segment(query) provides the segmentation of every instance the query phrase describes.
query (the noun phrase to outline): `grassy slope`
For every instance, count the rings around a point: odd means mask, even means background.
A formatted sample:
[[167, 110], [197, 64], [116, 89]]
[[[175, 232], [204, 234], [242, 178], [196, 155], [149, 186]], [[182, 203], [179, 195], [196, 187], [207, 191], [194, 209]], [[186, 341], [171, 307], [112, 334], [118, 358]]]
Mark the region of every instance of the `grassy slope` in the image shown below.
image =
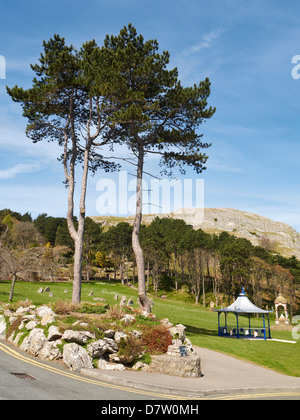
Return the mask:
[[[209, 311], [198, 305], [189, 304], [176, 301], [158, 299], [154, 299], [154, 304], [153, 312], [160, 318], [167, 318], [175, 324], [180, 323], [187, 327], [186, 332], [194, 345], [219, 351], [266, 367], [288, 375], [300, 377], [300, 340], [295, 344], [291, 344], [276, 342], [252, 341], [217, 337], [217, 314]], [[14, 301], [30, 299], [34, 304], [38, 305], [62, 299], [71, 301], [72, 283], [29, 283], [17, 282], [15, 288]], [[112, 283], [96, 283], [92, 284], [83, 284], [82, 291], [82, 301], [93, 302], [93, 297], [105, 298], [110, 305], [116, 304], [114, 297], [116, 293], [120, 297], [124, 295], [136, 302], [137, 293], [135, 289]], [[0, 302], [8, 302], [10, 283], [0, 282]], [[288, 340], [293, 340], [290, 332], [272, 331], [272, 337]], [[50, 299], [48, 293], [38, 294], [38, 289], [48, 285], [54, 293], [54, 297]], [[253, 326], [262, 326], [261, 320], [253, 320]], [[88, 295], [91, 291], [95, 292], [92, 298]], [[64, 293], [64, 289], [68, 289], [68, 294]]]

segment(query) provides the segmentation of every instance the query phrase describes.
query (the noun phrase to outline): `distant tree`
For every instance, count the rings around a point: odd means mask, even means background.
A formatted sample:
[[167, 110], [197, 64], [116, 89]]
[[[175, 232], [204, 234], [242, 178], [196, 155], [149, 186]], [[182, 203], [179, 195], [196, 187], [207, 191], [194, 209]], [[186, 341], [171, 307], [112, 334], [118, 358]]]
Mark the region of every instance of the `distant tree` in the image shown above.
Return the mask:
[[93, 259], [94, 252], [95, 252], [101, 240], [103, 228], [102, 228], [101, 224], [97, 223], [93, 220], [91, 218], [87, 217], [85, 221], [84, 245], [85, 267], [86, 277], [86, 281], [89, 281], [90, 269], [91, 264]]
[[34, 225], [44, 237], [46, 242], [50, 242], [51, 245], [54, 246], [56, 237], [57, 229], [61, 226], [66, 223], [66, 219], [64, 218], [48, 216], [47, 215], [46, 213], [41, 213], [34, 221]]
[[13, 226], [13, 220], [10, 214], [7, 214], [2, 220], [0, 224], [0, 248], [2, 247], [3, 243], [6, 243], [8, 239], [9, 235], [9, 234], [12, 230]]
[[242, 286], [246, 286], [249, 278], [250, 268], [250, 258], [252, 247], [251, 243], [243, 238], [239, 238], [235, 239], [230, 239], [228, 243], [224, 244], [220, 250], [221, 254], [220, 267], [224, 281], [228, 296], [228, 304], [232, 296], [234, 296], [240, 292]]
[[175, 285], [175, 289], [178, 290], [178, 275], [179, 257], [183, 252], [184, 248], [183, 241], [184, 238], [188, 238], [192, 233], [193, 229], [192, 226], [186, 224], [185, 221], [178, 219], [167, 219], [166, 238], [168, 248], [171, 253], [171, 258], [173, 261], [173, 268]]
[[31, 246], [39, 246], [43, 244], [44, 240], [37, 230], [32, 222], [17, 222], [13, 226], [11, 234], [13, 242], [16, 247], [22, 247], [23, 249], [27, 248]]
[[22, 216], [20, 220], [22, 222], [32, 222], [32, 218], [30, 213], [28, 212], [27, 212], [23, 215]]
[[9, 215], [14, 219], [21, 221], [22, 217], [22, 216], [19, 212], [15, 212], [9, 209], [2, 209], [4, 210], [0, 210], [0, 222], [3, 219], [8, 215]]
[[132, 232], [132, 227], [129, 223], [125, 222], [121, 222], [114, 226], [110, 227], [108, 231], [103, 234], [102, 239], [102, 245], [112, 258], [119, 266], [121, 282], [124, 284], [124, 280], [125, 262], [129, 260], [131, 256], [132, 252], [131, 242]]
[[[63, 223], [59, 225], [56, 231], [55, 241], [55, 245], [67, 246], [68, 247], [73, 251], [74, 251], [74, 242], [70, 235], [68, 227], [67, 220], [65, 219]], [[77, 225], [77, 221], [75, 217], [74, 223], [75, 227]]]
[[276, 247], [276, 241], [272, 240], [269, 237], [265, 236], [261, 236], [259, 240], [260, 246], [270, 252], [274, 252], [274, 251]]

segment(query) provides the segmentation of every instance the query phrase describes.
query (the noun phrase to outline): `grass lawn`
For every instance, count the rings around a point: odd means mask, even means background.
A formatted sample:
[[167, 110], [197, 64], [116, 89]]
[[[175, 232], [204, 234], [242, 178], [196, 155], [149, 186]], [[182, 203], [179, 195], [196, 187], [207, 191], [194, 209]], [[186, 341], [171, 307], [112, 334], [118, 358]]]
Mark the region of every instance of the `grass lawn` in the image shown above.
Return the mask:
[[[217, 314], [197, 305], [168, 300], [154, 299], [153, 313], [160, 318], [168, 318], [173, 324], [180, 323], [186, 326], [186, 333], [194, 345], [222, 352], [236, 357], [274, 370], [284, 374], [300, 377], [300, 340], [293, 344], [260, 340], [255, 341], [218, 337], [217, 333], [218, 321]], [[16, 282], [13, 302], [29, 298], [36, 306], [63, 299], [71, 301], [72, 289], [72, 283], [34, 283]], [[115, 294], [119, 294], [119, 299], [124, 295], [134, 301], [134, 307], [139, 307], [136, 303], [137, 297], [137, 291], [117, 283], [98, 282], [88, 284], [82, 283], [82, 302], [94, 302], [93, 298], [97, 297], [106, 299], [107, 303], [111, 305], [117, 304], [114, 298]], [[10, 282], [0, 282], [0, 302], [7, 303], [10, 289]], [[287, 331], [272, 331], [272, 338], [288, 340], [293, 340], [291, 332]], [[49, 286], [55, 296], [49, 299], [49, 293], [38, 294], [38, 288]], [[250, 324], [257, 327], [262, 327], [262, 319], [253, 319]], [[235, 325], [235, 317], [233, 316], [231, 325]], [[248, 325], [248, 320], [244, 319], [244, 326]], [[93, 296], [88, 295], [93, 290]], [[67, 289], [69, 293], [63, 293]], [[275, 320], [271, 321], [272, 326]]]

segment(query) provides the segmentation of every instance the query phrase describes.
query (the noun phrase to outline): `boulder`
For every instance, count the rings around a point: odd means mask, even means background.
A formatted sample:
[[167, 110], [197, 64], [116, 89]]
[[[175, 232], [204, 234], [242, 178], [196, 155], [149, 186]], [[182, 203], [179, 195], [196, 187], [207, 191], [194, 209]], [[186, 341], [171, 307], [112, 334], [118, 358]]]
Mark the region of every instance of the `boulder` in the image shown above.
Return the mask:
[[114, 339], [116, 343], [120, 343], [122, 339], [126, 341], [128, 339], [128, 335], [126, 334], [122, 331], [117, 331], [115, 334], [115, 335]]
[[112, 338], [113, 340], [115, 333], [115, 331], [111, 329], [104, 331], [104, 333], [105, 337], [110, 338]]
[[107, 350], [108, 347], [106, 341], [100, 339], [100, 340], [93, 342], [87, 346], [87, 350], [91, 357], [94, 358], [99, 358], [103, 355], [104, 355]]
[[45, 305], [43, 306], [42, 306], [37, 309], [36, 313], [38, 317], [42, 318], [46, 315], [50, 315], [55, 316], [55, 314], [52, 310], [52, 309]]
[[57, 360], [62, 358], [62, 355], [57, 345], [62, 343], [61, 340], [56, 340], [58, 341], [51, 341], [53, 342], [47, 341], [41, 350], [39, 354], [39, 357], [45, 360]]
[[31, 308], [30, 310], [30, 307], [19, 307], [18, 309], [17, 307], [16, 313], [15, 311], [16, 315], [21, 315], [21, 316], [29, 312], [30, 312]]
[[88, 331], [80, 331], [66, 330], [63, 335], [62, 338], [64, 340], [68, 342], [71, 342], [83, 345], [87, 344], [89, 340], [95, 339], [95, 335], [91, 333]]
[[4, 316], [0, 316], [0, 337], [3, 336], [5, 336], [6, 328], [6, 322]]
[[[27, 347], [26, 351], [34, 356], [39, 356], [40, 353], [42, 349], [47, 341], [47, 339], [45, 336], [43, 329], [38, 328], [34, 328], [30, 333], [28, 337], [25, 338], [22, 344]], [[22, 346], [21, 344], [21, 349], [23, 350]], [[24, 345], [25, 341], [27, 341], [26, 344], [25, 343]], [[28, 340], [25, 339], [28, 338]]]
[[173, 327], [169, 328], [169, 331], [172, 337], [176, 339], [180, 339], [183, 343], [184, 342], [186, 338], [185, 331], [186, 327], [185, 326], [181, 324], [178, 324]]
[[26, 325], [26, 329], [29, 331], [30, 331], [36, 328], [38, 324], [38, 321], [32, 320], [33, 321], [29, 321]]
[[172, 328], [173, 326], [173, 325], [169, 320], [168, 318], [163, 318], [165, 319], [162, 319], [161, 318], [160, 323], [167, 328]]
[[123, 364], [117, 363], [109, 363], [105, 360], [104, 359], [100, 359], [98, 362], [98, 369], [103, 370], [110, 370], [123, 371], [125, 370], [125, 366]]
[[83, 368], [93, 369], [92, 359], [88, 354], [87, 350], [75, 343], [65, 344], [63, 351], [63, 361], [68, 368], [73, 371], [79, 371]]
[[52, 325], [50, 327], [48, 331], [48, 339], [50, 342], [58, 340], [62, 337], [62, 334], [56, 326]]
[[50, 313], [49, 314], [45, 314], [42, 318], [41, 323], [42, 326], [48, 326], [46, 325], [51, 324], [55, 322], [55, 315]]
[[197, 378], [201, 377], [201, 361], [200, 357], [196, 356], [178, 357], [173, 357], [165, 355], [158, 356], [151, 356], [151, 363], [144, 369], [148, 372], [153, 372], [175, 376], [187, 378]]
[[104, 340], [106, 342], [107, 346], [107, 353], [111, 354], [116, 353], [117, 353], [119, 349], [117, 344], [113, 339], [105, 337]]

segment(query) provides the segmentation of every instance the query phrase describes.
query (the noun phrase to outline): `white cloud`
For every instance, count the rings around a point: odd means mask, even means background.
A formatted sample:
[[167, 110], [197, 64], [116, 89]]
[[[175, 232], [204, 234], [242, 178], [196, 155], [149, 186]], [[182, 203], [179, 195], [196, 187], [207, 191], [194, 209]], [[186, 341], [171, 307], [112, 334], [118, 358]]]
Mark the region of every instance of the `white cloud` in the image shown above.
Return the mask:
[[186, 56], [191, 56], [189, 55], [195, 54], [201, 51], [202, 49], [211, 47], [213, 43], [213, 41], [217, 39], [223, 31], [222, 29], [215, 29], [203, 35], [201, 41], [198, 43], [192, 46], [187, 48], [183, 51], [183, 55]]
[[15, 178], [19, 175], [26, 173], [31, 173], [39, 171], [41, 169], [41, 165], [38, 163], [26, 163], [24, 164], [18, 164], [6, 169], [2, 170], [0, 170], [0, 180], [11, 179]]

